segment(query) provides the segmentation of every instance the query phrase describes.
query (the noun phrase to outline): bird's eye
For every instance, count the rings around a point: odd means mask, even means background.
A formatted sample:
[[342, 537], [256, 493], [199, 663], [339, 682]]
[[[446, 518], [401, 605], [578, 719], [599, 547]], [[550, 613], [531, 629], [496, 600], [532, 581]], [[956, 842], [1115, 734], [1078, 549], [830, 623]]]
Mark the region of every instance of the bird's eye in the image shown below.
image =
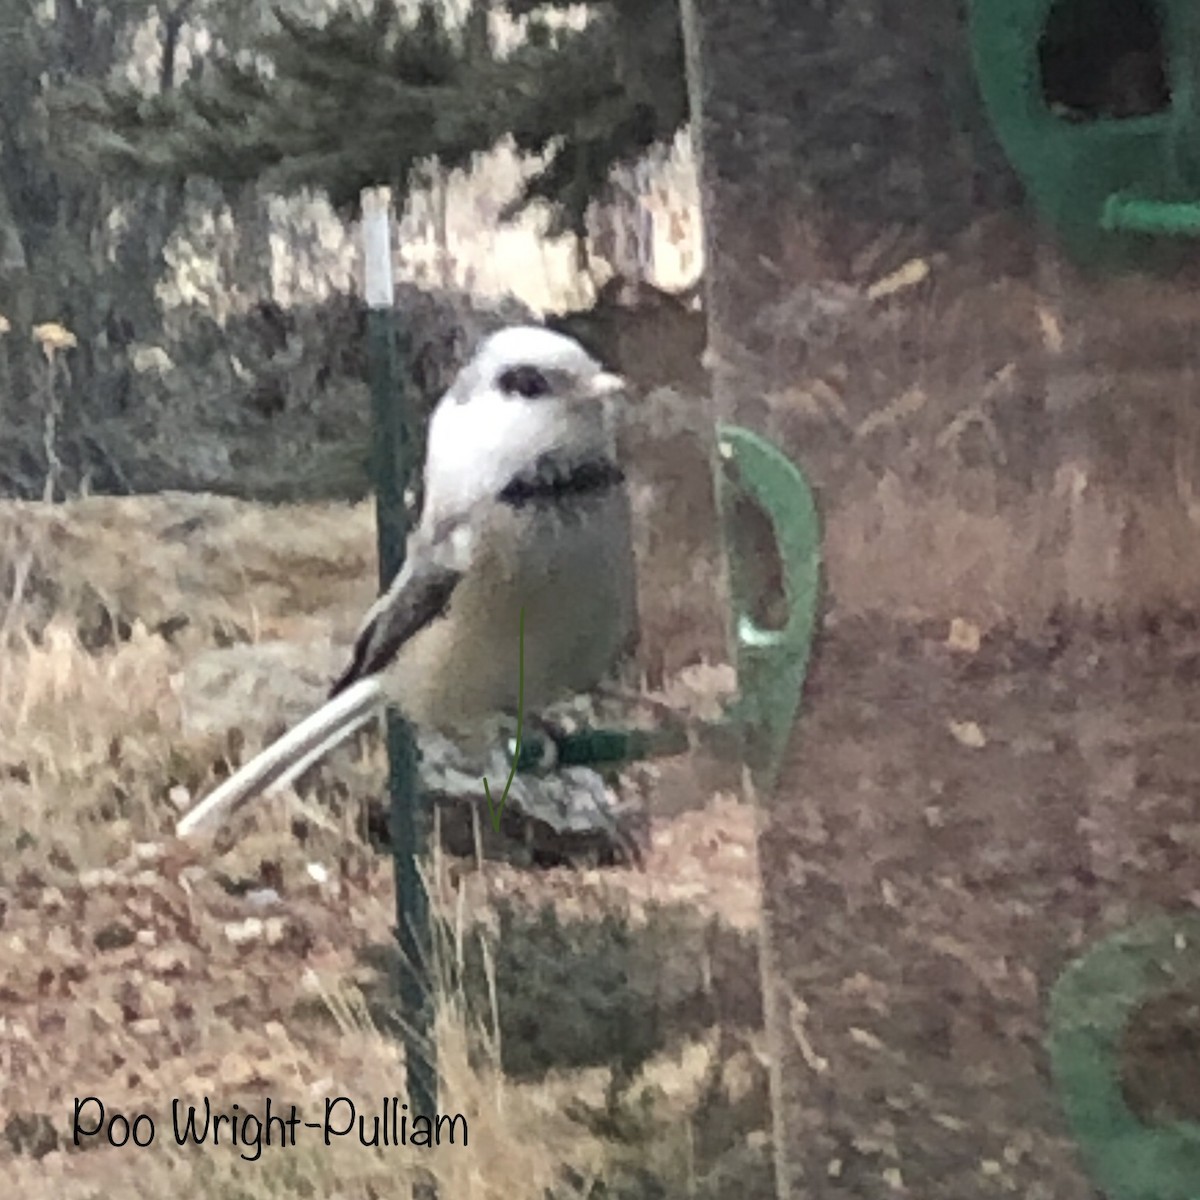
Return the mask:
[[503, 372], [498, 381], [500, 389], [507, 394], [513, 394], [530, 399], [541, 397], [550, 393], [551, 387], [545, 375], [535, 367], [526, 365], [511, 368]]

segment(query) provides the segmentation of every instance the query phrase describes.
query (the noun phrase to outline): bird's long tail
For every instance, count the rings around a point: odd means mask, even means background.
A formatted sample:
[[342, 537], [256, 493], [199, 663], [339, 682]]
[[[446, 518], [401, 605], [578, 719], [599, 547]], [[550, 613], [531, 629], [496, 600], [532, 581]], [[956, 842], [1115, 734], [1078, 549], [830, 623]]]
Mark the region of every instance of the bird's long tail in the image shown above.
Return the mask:
[[384, 701], [381, 687], [373, 675], [356, 682], [323, 705], [303, 721], [258, 754], [180, 819], [176, 826], [176, 836], [184, 837], [214, 826], [221, 819], [257, 796], [277, 792], [373, 718]]

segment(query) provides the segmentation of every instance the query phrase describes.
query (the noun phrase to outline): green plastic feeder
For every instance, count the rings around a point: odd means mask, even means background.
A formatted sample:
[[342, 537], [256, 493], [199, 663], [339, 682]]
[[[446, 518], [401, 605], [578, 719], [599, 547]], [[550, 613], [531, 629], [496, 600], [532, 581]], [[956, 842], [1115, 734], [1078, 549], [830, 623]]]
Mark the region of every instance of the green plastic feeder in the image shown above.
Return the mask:
[[[720, 719], [685, 727], [661, 726], [652, 730], [588, 729], [565, 736], [555, 745], [558, 764], [598, 766], [679, 753], [695, 738], [718, 755], [743, 759], [761, 792], [773, 788], [798, 714], [816, 624], [821, 576], [820, 518], [809, 486], [801, 470], [773, 444], [749, 429], [722, 423], [717, 428], [718, 471], [717, 494], [722, 535], [729, 562], [732, 606], [731, 628], [738, 678], [738, 695]], [[520, 769], [538, 769], [545, 749], [537, 737], [522, 745]], [[745, 522], [751, 512], [765, 520], [771, 550], [766, 556]], [[782, 618], [777, 627], [761, 625], [758, 615], [774, 603]], [[773, 559], [778, 569], [774, 580], [764, 568], [764, 558]]]
[[1003, 148], [1038, 210], [1075, 256], [1087, 263], [1115, 265], [1177, 260], [1183, 241], [1200, 235], [1200, 7], [1192, 0], [969, 0], [972, 51], [983, 100]]
[[1104, 938], [1068, 966], [1053, 988], [1050, 996], [1048, 1046], [1051, 1064], [1069, 1122], [1096, 1181], [1111, 1200], [1195, 1200], [1200, 1194], [1200, 1125], [1188, 1119], [1146, 1125], [1129, 1107], [1122, 1084], [1122, 1046], [1129, 1026], [1143, 1005], [1156, 996], [1179, 992], [1194, 994], [1200, 984], [1200, 921], [1193, 916], [1161, 916]]

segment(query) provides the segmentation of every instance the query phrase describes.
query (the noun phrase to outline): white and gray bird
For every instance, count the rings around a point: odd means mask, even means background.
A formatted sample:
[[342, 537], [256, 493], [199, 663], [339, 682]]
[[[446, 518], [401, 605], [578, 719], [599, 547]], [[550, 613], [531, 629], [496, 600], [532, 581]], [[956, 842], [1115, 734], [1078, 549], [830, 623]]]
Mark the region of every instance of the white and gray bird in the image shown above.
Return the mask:
[[488, 336], [436, 406], [427, 431], [423, 512], [408, 541], [405, 563], [392, 585], [365, 615], [349, 664], [321, 708], [237, 771], [177, 824], [178, 835], [193, 833], [257, 794], [279, 789], [373, 717], [385, 702], [395, 703], [412, 723], [478, 747], [497, 734], [499, 717], [515, 714], [518, 704], [518, 619], [525, 610], [524, 693], [526, 713], [535, 713], [556, 699], [593, 689], [631, 646], [636, 624], [634, 557], [628, 494], [617, 455], [613, 402], [625, 386], [571, 338], [537, 326], [507, 328]]

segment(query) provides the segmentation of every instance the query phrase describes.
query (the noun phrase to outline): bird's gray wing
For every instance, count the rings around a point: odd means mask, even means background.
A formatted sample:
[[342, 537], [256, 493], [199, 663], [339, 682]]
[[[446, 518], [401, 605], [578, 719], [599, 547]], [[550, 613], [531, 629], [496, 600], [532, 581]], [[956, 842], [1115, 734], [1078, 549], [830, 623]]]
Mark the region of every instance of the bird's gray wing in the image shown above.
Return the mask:
[[431, 539], [416, 535], [410, 544], [405, 564], [390, 588], [375, 604], [368, 614], [355, 643], [350, 664], [329, 690], [332, 699], [358, 680], [376, 674], [388, 665], [405, 642], [435, 619], [443, 615], [466, 567], [465, 556], [460, 545], [455, 544], [454, 527], [445, 526]]

